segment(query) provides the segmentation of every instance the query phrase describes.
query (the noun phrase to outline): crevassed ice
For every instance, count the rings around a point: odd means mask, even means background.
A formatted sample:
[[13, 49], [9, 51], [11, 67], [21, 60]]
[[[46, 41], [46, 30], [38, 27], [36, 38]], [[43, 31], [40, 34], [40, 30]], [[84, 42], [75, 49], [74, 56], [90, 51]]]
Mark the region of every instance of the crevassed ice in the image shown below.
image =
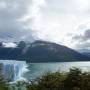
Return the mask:
[[11, 60], [0, 60], [0, 63], [4, 64], [3, 65], [3, 70], [2, 70], [4, 77], [10, 81], [14, 81], [24, 79], [25, 80], [25, 78], [23, 76], [24, 73], [27, 72], [27, 65], [25, 61], [21, 61]]

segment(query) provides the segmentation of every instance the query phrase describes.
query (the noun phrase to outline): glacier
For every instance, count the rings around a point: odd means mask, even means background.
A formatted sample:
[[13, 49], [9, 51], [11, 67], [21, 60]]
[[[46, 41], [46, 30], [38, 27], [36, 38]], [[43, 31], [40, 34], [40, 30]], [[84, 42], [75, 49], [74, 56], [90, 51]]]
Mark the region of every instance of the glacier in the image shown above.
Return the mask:
[[27, 72], [28, 71], [26, 61], [22, 61], [12, 60], [0, 60], [0, 63], [3, 64], [3, 69], [2, 67], [3, 70], [2, 71], [4, 78], [8, 80], [10, 82], [16, 81], [19, 80], [25, 80], [24, 76], [23, 76], [25, 72]]

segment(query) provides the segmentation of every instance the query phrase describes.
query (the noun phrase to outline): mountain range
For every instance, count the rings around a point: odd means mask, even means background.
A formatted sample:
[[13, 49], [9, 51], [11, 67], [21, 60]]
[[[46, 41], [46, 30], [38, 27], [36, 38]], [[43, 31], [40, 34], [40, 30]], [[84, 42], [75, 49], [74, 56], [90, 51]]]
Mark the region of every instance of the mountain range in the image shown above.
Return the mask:
[[89, 61], [90, 59], [90, 57], [87, 56], [76, 51], [65, 46], [50, 42], [46, 41], [42, 41], [38, 40], [36, 41], [31, 43], [27, 43], [23, 41], [20, 41], [17, 45], [17, 46], [13, 48], [11, 47], [5, 47], [1, 44], [3, 43], [0, 43], [0, 59], [16, 60], [24, 60], [28, 62], [34, 62], [32, 63], [41, 62], [62, 62], [77, 61]]

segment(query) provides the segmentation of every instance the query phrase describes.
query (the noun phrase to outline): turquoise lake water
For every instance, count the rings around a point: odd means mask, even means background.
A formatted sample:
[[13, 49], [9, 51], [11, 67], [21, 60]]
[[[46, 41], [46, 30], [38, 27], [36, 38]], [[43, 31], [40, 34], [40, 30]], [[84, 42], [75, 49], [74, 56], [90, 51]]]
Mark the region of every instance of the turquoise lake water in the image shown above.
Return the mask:
[[75, 68], [79, 68], [84, 71], [86, 71], [84, 72], [90, 71], [90, 62], [61, 62], [47, 63], [27, 63], [24, 61], [10, 60], [0, 60], [0, 63], [3, 63], [4, 65], [3, 72], [5, 76], [6, 77], [10, 79], [11, 79], [11, 81], [19, 80], [23, 79], [25, 80], [29, 80], [29, 81], [36, 78], [37, 77], [41, 76], [46, 73], [49, 72], [57, 72], [55, 71], [64, 72], [68, 72], [70, 68], [77, 67]]
[[54, 63], [31, 63], [27, 64], [28, 73], [27, 71], [24, 75], [25, 79], [26, 78], [29, 80], [33, 79], [42, 75], [48, 72], [54, 72], [58, 71], [63, 72], [68, 72], [70, 68], [77, 67], [75, 68], [80, 68], [81, 70], [86, 72], [89, 71], [90, 71], [90, 62], [56, 62]]

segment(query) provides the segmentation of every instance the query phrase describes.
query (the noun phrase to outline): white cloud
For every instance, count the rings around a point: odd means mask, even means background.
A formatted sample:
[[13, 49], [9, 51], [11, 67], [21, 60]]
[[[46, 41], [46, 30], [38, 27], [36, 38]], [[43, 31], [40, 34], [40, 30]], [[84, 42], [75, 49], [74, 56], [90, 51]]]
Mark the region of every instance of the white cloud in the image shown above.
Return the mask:
[[3, 43], [4, 47], [8, 48], [9, 47], [15, 48], [17, 45], [14, 43], [10, 42], [6, 43], [5, 42]]
[[42, 7], [42, 11], [39, 13], [42, 13], [42, 18], [41, 23], [40, 21], [36, 23], [40, 23], [40, 26], [39, 27], [40, 29], [36, 31], [36, 36], [37, 36], [41, 39], [47, 40], [55, 42], [66, 45], [70, 47], [73, 47], [74, 49], [75, 43], [72, 43], [72, 35], [71, 37], [67, 35], [73, 34], [73, 35], [84, 32], [84, 30], [79, 30], [78, 27], [83, 23], [90, 22], [89, 19], [90, 19], [89, 15], [90, 15], [88, 10], [90, 9], [90, 6], [88, 5], [90, 1], [88, 0], [75, 0], [77, 1], [73, 0], [72, 1], [70, 0], [46, 0], [46, 4], [48, 4], [44, 7]]
[[[16, 1], [8, 0], [1, 0], [0, 2], [2, 1], [4, 2], [0, 4], [0, 30], [1, 34], [0, 35], [0, 39], [7, 39], [6, 36], [8, 36], [8, 39], [9, 41], [11, 36], [13, 39], [10, 40], [27, 40], [39, 39], [51, 41], [66, 45], [73, 48], [77, 44], [73, 43], [72, 42], [72, 35], [83, 34], [81, 33], [85, 31], [82, 29], [81, 28], [85, 27], [87, 22], [89, 23], [90, 17], [90, 0], [14, 0]], [[19, 36], [19, 39], [18, 38]]]
[[6, 6], [7, 6], [5, 2], [0, 2], [0, 9], [6, 8]]

